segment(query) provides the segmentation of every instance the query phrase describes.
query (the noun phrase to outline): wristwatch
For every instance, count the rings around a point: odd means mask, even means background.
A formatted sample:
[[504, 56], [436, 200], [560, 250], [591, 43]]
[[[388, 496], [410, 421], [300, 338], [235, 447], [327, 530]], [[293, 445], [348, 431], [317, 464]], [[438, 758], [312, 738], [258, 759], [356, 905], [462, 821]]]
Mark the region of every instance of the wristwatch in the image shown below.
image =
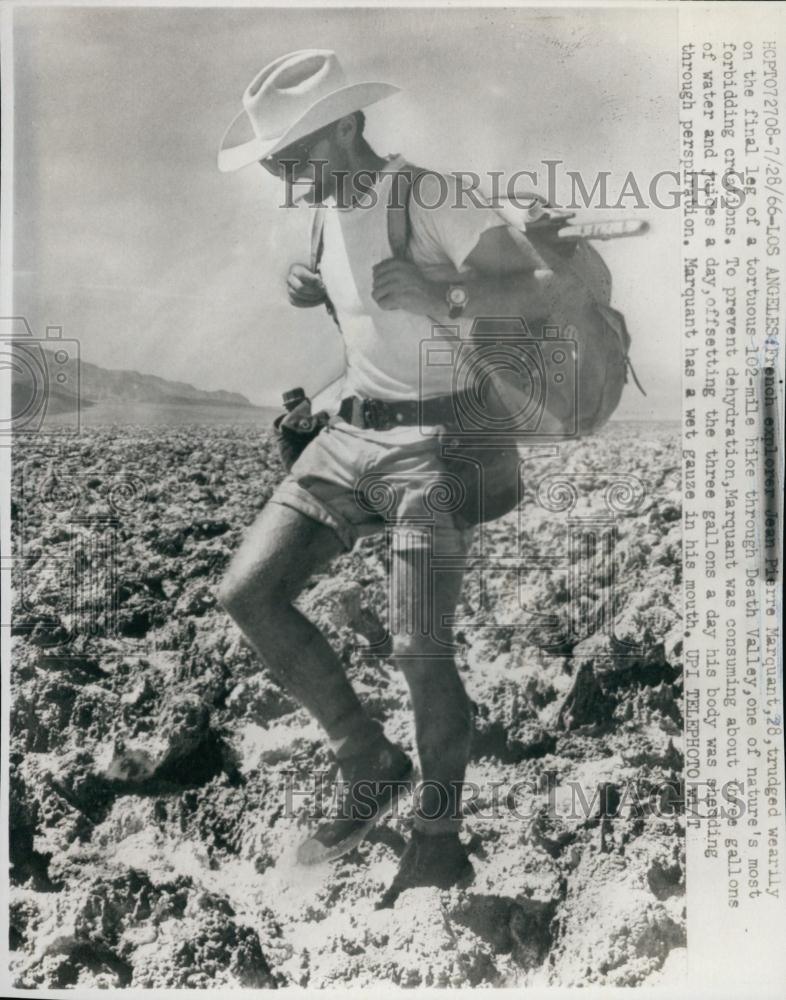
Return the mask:
[[446, 300], [449, 307], [449, 318], [454, 319], [459, 318], [463, 313], [468, 303], [469, 299], [468, 293], [465, 286], [460, 284], [449, 284], [446, 294]]

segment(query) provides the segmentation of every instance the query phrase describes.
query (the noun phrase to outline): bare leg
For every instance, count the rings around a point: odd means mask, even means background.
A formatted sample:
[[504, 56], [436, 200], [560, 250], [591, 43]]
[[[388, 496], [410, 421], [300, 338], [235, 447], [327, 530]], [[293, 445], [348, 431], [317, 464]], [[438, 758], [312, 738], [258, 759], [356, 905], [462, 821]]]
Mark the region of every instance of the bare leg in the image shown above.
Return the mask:
[[453, 613], [460, 594], [463, 569], [433, 570], [427, 553], [412, 550], [396, 551], [394, 542], [391, 594], [391, 628], [395, 660], [408, 681], [415, 718], [417, 743], [423, 783], [415, 825], [426, 833], [440, 833], [458, 830], [461, 789], [469, 756], [473, 725], [471, 704], [457, 670], [450, 646], [452, 639], [451, 629], [443, 624], [445, 617]]
[[219, 590], [219, 601], [239, 626], [263, 662], [289, 693], [317, 719], [336, 746], [351, 742], [356, 747], [382, 732], [379, 725], [367, 716], [348, 680], [337, 656], [320, 632], [292, 603], [309, 578], [342, 551], [342, 545], [332, 529], [284, 505], [273, 503], [267, 505], [251, 527], [230, 565]]
[[459, 837], [461, 790], [469, 754], [473, 725], [471, 704], [458, 674], [450, 647], [451, 631], [444, 623], [445, 617], [453, 613], [460, 593], [463, 570], [457, 567], [448, 571], [431, 567], [427, 551], [403, 548], [398, 552], [395, 542], [392, 558], [391, 625], [394, 655], [408, 682], [415, 716], [417, 742], [423, 780], [416, 803], [415, 830], [401, 857], [394, 880], [376, 905], [377, 909], [392, 907], [402, 891], [418, 886], [432, 885], [444, 888], [469, 882], [475, 872]]

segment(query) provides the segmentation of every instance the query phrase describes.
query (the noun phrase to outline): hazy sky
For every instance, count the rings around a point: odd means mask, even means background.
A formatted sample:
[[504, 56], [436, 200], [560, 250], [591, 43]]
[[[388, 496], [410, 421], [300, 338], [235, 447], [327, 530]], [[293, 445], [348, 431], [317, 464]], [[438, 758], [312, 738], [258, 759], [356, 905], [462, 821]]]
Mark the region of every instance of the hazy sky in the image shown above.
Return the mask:
[[[535, 170], [548, 157], [589, 175], [611, 170], [610, 192], [617, 194], [629, 170], [646, 186], [654, 172], [677, 168], [676, 10], [553, 9], [116, 9], [40, 8], [15, 12], [15, 311], [26, 315], [37, 332], [52, 323], [80, 341], [83, 358], [107, 367], [131, 368], [198, 385], [240, 391], [257, 403], [277, 402], [281, 390], [300, 383], [313, 392], [341, 369], [339, 336], [323, 310], [294, 311], [285, 300], [284, 278], [291, 261], [308, 259], [309, 209], [281, 210], [279, 184], [256, 166], [225, 176], [216, 169], [216, 149], [249, 81], [262, 66], [283, 52], [306, 47], [334, 48], [352, 77], [397, 83], [404, 92], [368, 110], [367, 135], [379, 153], [400, 152], [415, 163], [444, 170]], [[614, 274], [614, 303], [626, 313], [634, 340], [632, 357], [649, 398], [627, 389], [619, 415], [678, 419], [680, 406], [679, 212], [654, 209], [632, 213], [649, 220], [653, 230], [644, 238], [599, 245]]]

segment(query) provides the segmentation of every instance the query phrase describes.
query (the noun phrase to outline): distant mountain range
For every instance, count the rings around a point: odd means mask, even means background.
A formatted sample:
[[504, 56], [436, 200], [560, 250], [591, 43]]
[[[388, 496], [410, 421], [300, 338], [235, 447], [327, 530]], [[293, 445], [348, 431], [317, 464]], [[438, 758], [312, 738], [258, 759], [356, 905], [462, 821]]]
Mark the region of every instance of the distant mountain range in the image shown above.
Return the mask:
[[263, 409], [255, 406], [243, 394], [221, 390], [204, 390], [187, 383], [172, 381], [153, 375], [130, 370], [112, 370], [84, 361], [77, 362], [71, 358], [60, 363], [56, 351], [48, 347], [40, 349], [37, 343], [16, 354], [19, 362], [14, 366], [12, 385], [15, 412], [23, 410], [28, 400], [35, 391], [41, 368], [35, 359], [43, 357], [46, 367], [47, 415], [56, 415], [74, 411], [78, 392], [80, 409], [89, 408], [101, 403], [158, 404], [174, 406], [229, 407], [252, 410]]

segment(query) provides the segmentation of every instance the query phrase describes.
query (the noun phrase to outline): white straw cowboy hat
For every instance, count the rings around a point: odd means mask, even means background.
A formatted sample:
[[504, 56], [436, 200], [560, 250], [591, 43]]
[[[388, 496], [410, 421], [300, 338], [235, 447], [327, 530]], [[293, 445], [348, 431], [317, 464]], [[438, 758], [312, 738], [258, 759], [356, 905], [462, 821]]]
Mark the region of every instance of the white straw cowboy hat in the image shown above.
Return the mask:
[[[292, 52], [278, 58], [261, 70], [248, 86], [243, 96], [243, 109], [233, 120], [222, 139], [218, 156], [218, 169], [223, 172], [230, 172], [259, 161], [328, 124], [354, 111], [359, 110], [399, 91], [399, 87], [379, 82], [348, 83], [335, 52], [328, 50], [307, 49]], [[245, 141], [229, 146], [230, 134], [246, 115], [250, 121], [254, 137], [249, 139], [247, 128]]]

